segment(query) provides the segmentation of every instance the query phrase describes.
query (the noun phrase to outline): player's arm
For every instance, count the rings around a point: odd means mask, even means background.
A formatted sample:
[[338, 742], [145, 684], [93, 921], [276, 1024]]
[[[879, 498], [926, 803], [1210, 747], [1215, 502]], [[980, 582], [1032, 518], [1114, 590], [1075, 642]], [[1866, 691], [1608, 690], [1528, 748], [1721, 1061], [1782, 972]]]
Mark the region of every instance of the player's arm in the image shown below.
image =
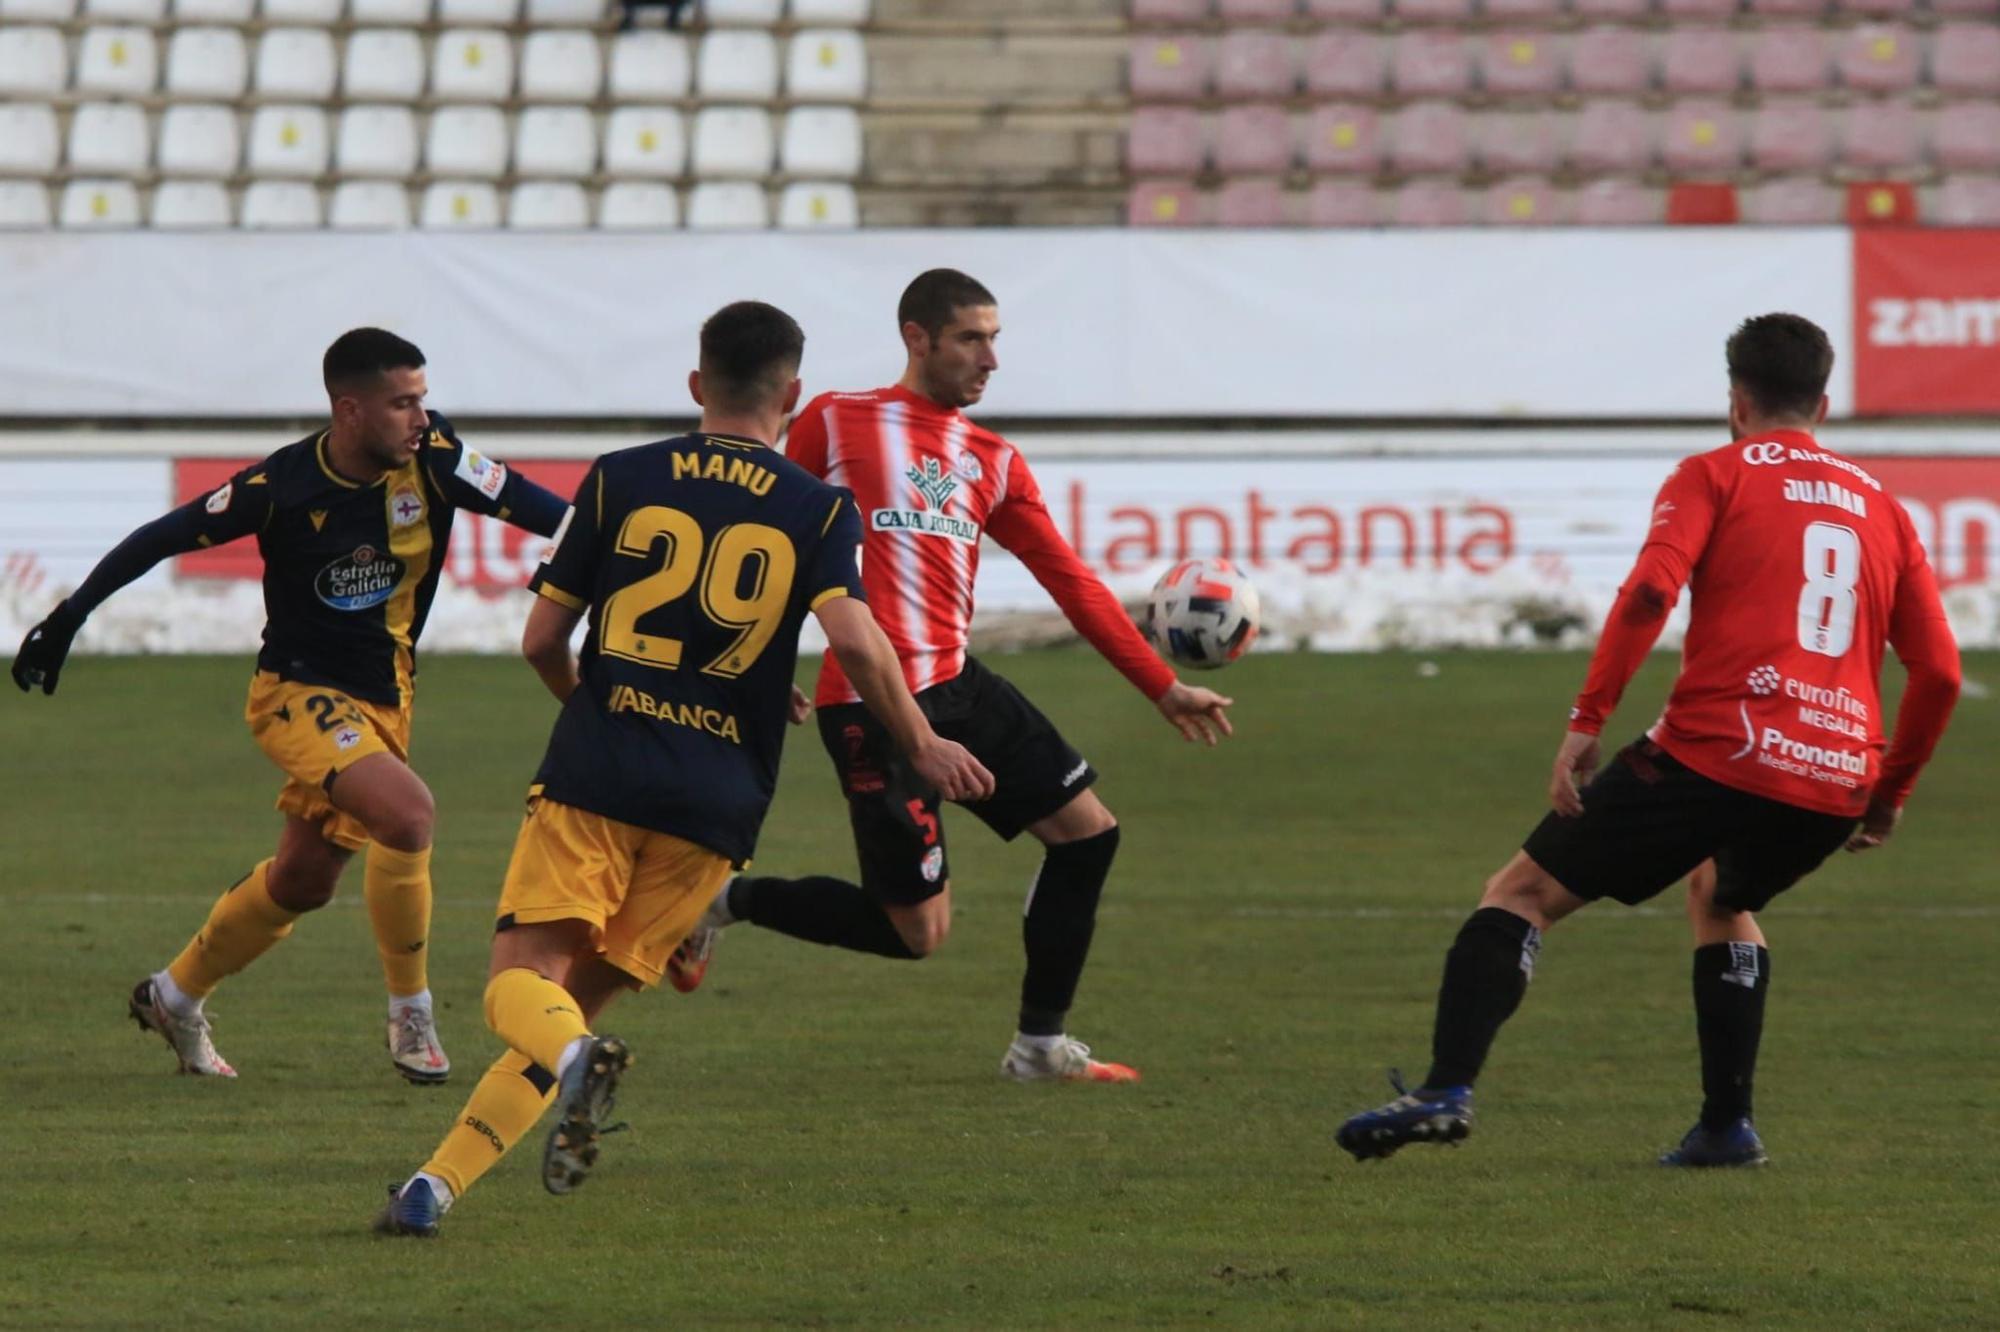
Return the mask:
[[794, 417], [787, 431], [784, 447], [785, 458], [822, 480], [828, 472], [828, 432], [825, 418], [829, 409], [823, 399], [815, 399]]
[[1958, 649], [1943, 608], [1933, 572], [1912, 535], [1908, 538], [1916, 553], [1900, 577], [1889, 626], [1889, 640], [1908, 675], [1887, 754], [1860, 828], [1848, 842], [1848, 850], [1861, 851], [1880, 845], [1893, 833], [1918, 777], [1941, 738], [1960, 693], [1962, 674]]
[[557, 700], [565, 702], [580, 682], [579, 666], [571, 649], [572, 634], [587, 612], [598, 575], [599, 543], [605, 498], [605, 485], [601, 460], [593, 464], [579, 487], [575, 499], [554, 529], [554, 541], [530, 580], [529, 589], [537, 595], [523, 632], [522, 653]]
[[538, 596], [529, 614], [522, 640], [522, 653], [546, 686], [559, 702], [565, 701], [581, 682], [577, 662], [571, 646], [574, 631], [583, 618], [582, 612], [545, 596]]
[[1024, 460], [1016, 453], [1009, 473], [1007, 494], [988, 519], [987, 533], [1022, 561], [1081, 635], [1160, 710], [1188, 741], [1200, 740], [1212, 745], [1233, 733], [1226, 710], [1234, 701], [1209, 689], [1185, 685], [1151, 648], [1115, 596], [1075, 552], [1055, 524]]
[[432, 413], [432, 429], [447, 447], [429, 447], [425, 455], [433, 482], [455, 507], [472, 510], [501, 520], [543, 537], [554, 536], [567, 508], [564, 499], [496, 460], [462, 443], [448, 418]]
[[830, 649], [865, 706], [880, 720], [919, 774], [947, 800], [974, 801], [989, 798], [996, 788], [992, 774], [965, 748], [936, 734], [911, 695], [894, 648], [862, 600], [842, 594], [822, 602], [813, 610], [825, 633]]
[[[27, 634], [11, 667], [12, 679], [25, 692], [38, 685], [46, 695], [55, 693], [63, 665], [75, 636], [91, 613], [107, 599], [166, 559], [206, 547], [219, 545], [259, 530], [270, 517], [268, 486], [261, 484], [261, 465], [238, 474], [217, 490], [196, 498], [133, 531], [99, 562], [80, 586]], [[260, 478], [258, 485], [248, 484], [252, 476]]]

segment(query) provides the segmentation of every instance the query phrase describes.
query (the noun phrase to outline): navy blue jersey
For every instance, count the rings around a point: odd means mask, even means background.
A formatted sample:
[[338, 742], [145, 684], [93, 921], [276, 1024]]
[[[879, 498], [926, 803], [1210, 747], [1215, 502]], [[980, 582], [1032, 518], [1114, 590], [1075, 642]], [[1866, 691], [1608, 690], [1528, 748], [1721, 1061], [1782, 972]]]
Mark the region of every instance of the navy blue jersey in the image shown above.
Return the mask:
[[556, 545], [529, 585], [540, 594], [590, 616], [578, 688], [564, 704], [537, 778], [546, 797], [625, 823], [674, 834], [743, 863], [751, 854], [776, 785], [801, 626], [808, 613], [835, 596], [864, 597], [858, 564], [862, 527], [850, 494], [825, 484], [760, 443], [696, 434], [603, 455], [585, 476]]

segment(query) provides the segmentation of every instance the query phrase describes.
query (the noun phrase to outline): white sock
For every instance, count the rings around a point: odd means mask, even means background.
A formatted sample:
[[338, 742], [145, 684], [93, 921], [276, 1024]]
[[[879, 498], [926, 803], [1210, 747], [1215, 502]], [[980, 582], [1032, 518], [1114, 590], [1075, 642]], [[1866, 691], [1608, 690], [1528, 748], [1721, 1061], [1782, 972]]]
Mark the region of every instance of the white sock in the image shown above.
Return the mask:
[[559, 1060], [555, 1072], [559, 1083], [563, 1076], [576, 1059], [588, 1051], [593, 1040], [591, 1036], [585, 1035], [574, 1039], [565, 1049]]
[[432, 994], [427, 988], [413, 995], [401, 996], [390, 995], [388, 1003], [389, 1015], [392, 1019], [401, 1016], [405, 1011], [414, 1009], [429, 1013], [433, 1010]]
[[443, 1179], [431, 1173], [419, 1171], [404, 1185], [405, 1190], [418, 1180], [429, 1182], [439, 1203], [440, 1212], [448, 1210], [455, 1200], [452, 1189]]
[[202, 1011], [203, 1000], [190, 997], [176, 984], [168, 971], [163, 969], [152, 977], [156, 996], [160, 1002], [170, 1013], [183, 1018], [195, 1016]]
[[1023, 1047], [1045, 1051], [1056, 1048], [1067, 1039], [1064, 1033], [1052, 1035], [1028, 1035], [1017, 1031], [1015, 1042]]
[[699, 923], [703, 927], [714, 929], [724, 928], [737, 922], [738, 918], [729, 909], [729, 891], [738, 876], [732, 875], [725, 883], [722, 889], [707, 907]]

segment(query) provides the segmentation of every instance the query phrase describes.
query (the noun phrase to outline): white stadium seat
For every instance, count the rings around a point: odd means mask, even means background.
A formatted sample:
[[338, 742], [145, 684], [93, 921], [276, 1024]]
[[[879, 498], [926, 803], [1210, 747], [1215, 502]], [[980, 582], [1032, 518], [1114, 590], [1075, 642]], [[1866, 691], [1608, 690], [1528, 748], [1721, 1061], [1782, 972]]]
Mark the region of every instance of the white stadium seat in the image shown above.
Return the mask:
[[254, 9], [254, 0], [174, 0], [173, 9], [174, 21], [179, 24], [245, 24], [251, 20]]
[[120, 26], [93, 26], [85, 31], [78, 48], [76, 72], [76, 88], [79, 92], [137, 96], [153, 92], [158, 72], [158, 51], [152, 31], [144, 28]]
[[781, 15], [783, 0], [702, 0], [701, 13], [704, 21], [710, 25], [728, 26], [735, 25], [767, 27], [777, 22]]
[[497, 177], [505, 172], [508, 148], [506, 119], [499, 110], [492, 107], [456, 107], [437, 110], [431, 117], [425, 151], [426, 168], [433, 175], [478, 178]]
[[61, 93], [68, 83], [68, 56], [62, 33], [56, 27], [0, 27], [0, 95], [42, 94], [53, 95]]
[[321, 226], [321, 205], [318, 191], [307, 183], [281, 181], [256, 181], [249, 185], [242, 196], [239, 220], [240, 228], [252, 230], [311, 230]]
[[454, 228], [485, 229], [497, 228], [501, 222], [500, 206], [494, 185], [482, 182], [438, 182], [429, 186], [424, 193], [419, 214], [419, 225], [425, 228], [449, 229]]
[[700, 177], [763, 177], [771, 171], [775, 145], [771, 117], [763, 108], [737, 107], [705, 107], [696, 113], [692, 139], [693, 174]]
[[169, 43], [166, 60], [166, 91], [173, 96], [230, 99], [241, 97], [247, 85], [249, 64], [247, 47], [242, 33], [236, 28], [216, 26], [188, 26], [176, 30]]
[[580, 107], [536, 107], [522, 111], [517, 122], [513, 166], [515, 174], [524, 177], [580, 178], [593, 173], [597, 158], [596, 126], [592, 113]]
[[786, 186], [781, 193], [778, 216], [778, 227], [789, 229], [809, 229], [813, 228], [852, 229], [859, 225], [858, 201], [851, 185], [839, 182], [798, 182]]
[[64, 188], [58, 208], [58, 223], [65, 228], [132, 228], [140, 225], [141, 217], [137, 189], [131, 182], [120, 180], [73, 180]]
[[414, 113], [406, 106], [356, 105], [343, 110], [336, 136], [335, 170], [343, 176], [407, 177], [415, 172], [418, 159], [418, 138]]
[[275, 105], [258, 108], [253, 114], [248, 133], [248, 170], [256, 176], [316, 176], [326, 171], [329, 155], [329, 134], [325, 113], [318, 107], [292, 105]]
[[652, 31], [618, 33], [612, 40], [609, 62], [609, 95], [614, 103], [624, 104], [675, 100], [685, 97], [690, 89], [692, 66], [688, 41], [680, 34]]
[[0, 230], [46, 229], [51, 223], [51, 210], [47, 188], [39, 182], [0, 181]]
[[786, 95], [795, 99], [839, 101], [858, 101], [866, 94], [867, 66], [865, 48], [859, 33], [849, 30], [821, 29], [803, 29], [794, 34], [788, 49], [786, 72]]
[[692, 229], [725, 230], [766, 229], [770, 223], [768, 199], [762, 186], [746, 182], [703, 182], [690, 191], [686, 220], [687, 226]]
[[231, 224], [229, 200], [224, 187], [216, 181], [171, 181], [162, 183], [153, 190], [148, 221], [154, 229], [172, 230], [228, 228]]
[[157, 158], [160, 172], [172, 175], [190, 175], [217, 178], [234, 174], [242, 157], [241, 133], [236, 113], [232, 107], [209, 104], [182, 104], [169, 107], [160, 119]]
[[532, 33], [524, 40], [521, 51], [520, 98], [530, 101], [583, 102], [596, 99], [603, 82], [602, 60], [595, 34], [583, 31], [546, 31]]
[[775, 38], [767, 31], [722, 29], [710, 31], [703, 36], [697, 54], [697, 91], [703, 99], [767, 100], [776, 96], [778, 89], [778, 59]]
[[671, 108], [619, 107], [611, 112], [606, 122], [604, 134], [604, 168], [607, 175], [664, 178], [681, 176], [686, 164], [686, 142], [683, 118], [680, 112]]
[[425, 77], [424, 53], [417, 34], [404, 28], [358, 29], [348, 40], [342, 71], [342, 94], [350, 100], [415, 101], [423, 92]]
[[150, 129], [144, 111], [135, 105], [95, 103], [77, 106], [71, 120], [68, 140], [67, 163], [73, 172], [103, 175], [135, 175], [144, 171], [151, 158]]
[[506, 223], [509, 228], [523, 230], [583, 230], [589, 226], [589, 206], [582, 187], [574, 183], [535, 182], [516, 185], [508, 200]]
[[59, 161], [59, 135], [54, 109], [47, 105], [23, 103], [0, 103], [0, 176], [40, 176], [53, 173]]
[[65, 23], [75, 16], [76, 0], [0, 0], [0, 17], [15, 23]]
[[330, 199], [327, 222], [329, 227], [340, 230], [405, 230], [411, 226], [411, 212], [408, 192], [402, 184], [383, 181], [348, 181], [337, 185]]
[[531, 26], [564, 27], [593, 27], [604, 19], [608, 7], [605, 0], [527, 0], [525, 22]]
[[675, 191], [669, 186], [647, 182], [617, 181], [606, 186], [599, 198], [598, 226], [610, 230], [666, 230], [679, 227], [679, 203]]
[[331, 96], [336, 82], [337, 60], [331, 35], [322, 28], [268, 28], [259, 43], [255, 64], [254, 87], [260, 97], [320, 101]]
[[431, 0], [350, 0], [350, 20], [357, 25], [377, 25], [418, 26], [430, 21]]
[[445, 30], [438, 38], [433, 51], [431, 87], [433, 95], [441, 99], [486, 102], [506, 101], [513, 89], [512, 46], [504, 33], [488, 29]]
[[262, 0], [261, 15], [267, 24], [293, 24], [311, 26], [326, 26], [339, 21], [344, 0]]
[[82, 8], [84, 17], [91, 22], [109, 21], [148, 24], [160, 22], [164, 17], [166, 8], [165, 0], [83, 0]]
[[493, 26], [510, 25], [518, 20], [521, 0], [437, 0], [437, 20], [440, 24]]
[[799, 24], [823, 24], [858, 27], [866, 23], [870, 14], [870, 0], [791, 0], [790, 17]]
[[792, 110], [785, 118], [780, 150], [780, 170], [787, 175], [846, 180], [860, 174], [863, 152], [863, 137], [860, 117], [854, 109], [845, 107], [803, 107]]

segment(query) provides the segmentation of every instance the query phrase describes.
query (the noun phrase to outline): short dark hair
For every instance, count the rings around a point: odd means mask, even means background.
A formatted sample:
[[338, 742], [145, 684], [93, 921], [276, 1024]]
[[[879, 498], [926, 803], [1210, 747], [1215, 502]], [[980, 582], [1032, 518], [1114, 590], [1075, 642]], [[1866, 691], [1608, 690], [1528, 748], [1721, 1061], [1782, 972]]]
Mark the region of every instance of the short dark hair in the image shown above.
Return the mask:
[[702, 326], [700, 336], [700, 369], [704, 397], [725, 410], [760, 410], [782, 395], [787, 385], [795, 378], [802, 359], [805, 337], [798, 323], [784, 311], [761, 301], [739, 301], [720, 308]]
[[998, 301], [985, 286], [965, 273], [949, 268], [935, 268], [922, 273], [909, 284], [899, 301], [898, 326], [915, 322], [934, 338], [951, 321], [958, 309], [970, 306], [996, 306]]
[[364, 381], [394, 369], [422, 368], [427, 363], [420, 349], [411, 342], [380, 328], [364, 327], [350, 330], [339, 337], [329, 346], [323, 358], [323, 381], [329, 394], [360, 387]]
[[1730, 381], [1744, 390], [1763, 415], [1775, 417], [1810, 417], [1817, 411], [1834, 364], [1834, 351], [1826, 332], [1808, 319], [1790, 313], [1772, 313], [1747, 319], [1727, 341], [1726, 358]]

